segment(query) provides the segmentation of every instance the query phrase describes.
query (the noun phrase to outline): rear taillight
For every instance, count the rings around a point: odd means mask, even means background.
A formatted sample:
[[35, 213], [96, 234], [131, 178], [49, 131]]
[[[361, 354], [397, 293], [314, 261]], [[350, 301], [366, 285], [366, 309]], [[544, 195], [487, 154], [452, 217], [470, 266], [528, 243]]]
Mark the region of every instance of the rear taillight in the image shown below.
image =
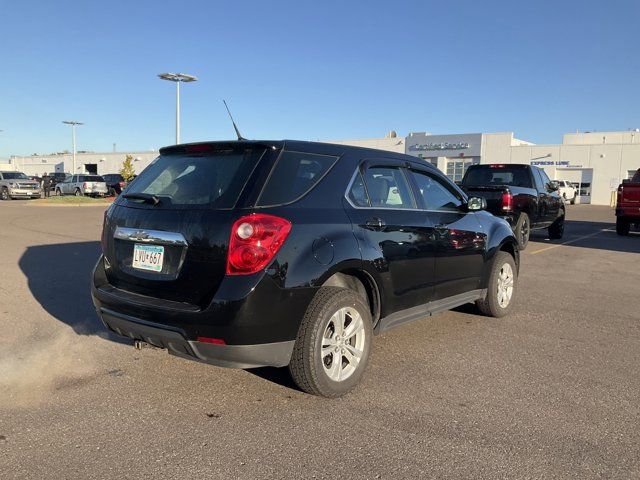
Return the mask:
[[258, 213], [244, 216], [237, 220], [232, 226], [227, 259], [226, 273], [230, 275], [246, 275], [255, 273], [263, 269], [271, 262], [275, 255], [286, 239], [291, 229], [291, 223], [285, 219], [270, 215]]
[[122, 181], [120, 183], [119, 181], [119, 186], [121, 189], [125, 188], [126, 182]]
[[85, 181], [83, 184], [83, 189], [86, 189], [87, 188], [87, 184]]
[[511, 192], [504, 192], [502, 195], [502, 210], [504, 211], [508, 211], [512, 210], [513, 204], [513, 196]]

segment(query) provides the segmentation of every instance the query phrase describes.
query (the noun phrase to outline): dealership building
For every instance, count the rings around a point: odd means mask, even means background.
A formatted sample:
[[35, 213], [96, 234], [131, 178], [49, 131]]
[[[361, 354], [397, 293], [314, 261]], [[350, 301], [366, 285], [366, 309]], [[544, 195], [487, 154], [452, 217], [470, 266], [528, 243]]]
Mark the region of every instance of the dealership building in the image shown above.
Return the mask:
[[46, 155], [14, 156], [10, 158], [10, 169], [20, 171], [28, 175], [34, 175], [41, 176], [46, 172], [84, 173], [101, 175], [119, 172], [128, 154], [132, 157], [135, 171], [137, 175], [158, 156], [158, 151], [133, 151], [129, 152], [109, 152], [105, 153], [83, 152], [76, 154], [75, 170], [74, 168], [73, 155], [69, 153], [63, 153]]
[[397, 137], [393, 131], [383, 139], [342, 140], [334, 143], [346, 144], [406, 153], [420, 158], [434, 165], [454, 181], [460, 181], [469, 165], [497, 163], [501, 164], [516, 163], [534, 165], [544, 169], [550, 179], [566, 180], [574, 184], [579, 191], [578, 202], [609, 205], [619, 183], [624, 179], [630, 178], [640, 166], [640, 130], [611, 132], [582, 132], [564, 134], [562, 144], [541, 145], [515, 138], [513, 133], [484, 133], [433, 135], [425, 132], [410, 133], [407, 137]]
[[[535, 165], [543, 168], [551, 179], [566, 180], [574, 184], [579, 191], [578, 202], [609, 205], [619, 183], [628, 178], [640, 167], [640, 130], [612, 132], [582, 132], [564, 134], [562, 144], [541, 145], [515, 138], [512, 132], [433, 135], [426, 132], [414, 132], [403, 138], [392, 131], [385, 137], [353, 140], [328, 140], [329, 143], [352, 145], [409, 154], [433, 164], [454, 181], [460, 181], [469, 165], [496, 163], [515, 163]], [[158, 151], [131, 151], [133, 152], [77, 153], [74, 167], [72, 154], [66, 153], [49, 155], [13, 156], [3, 169], [17, 170], [29, 175], [41, 175], [45, 172], [90, 173], [103, 174], [119, 172], [127, 155], [133, 157], [135, 173], [140, 173], [158, 155]]]

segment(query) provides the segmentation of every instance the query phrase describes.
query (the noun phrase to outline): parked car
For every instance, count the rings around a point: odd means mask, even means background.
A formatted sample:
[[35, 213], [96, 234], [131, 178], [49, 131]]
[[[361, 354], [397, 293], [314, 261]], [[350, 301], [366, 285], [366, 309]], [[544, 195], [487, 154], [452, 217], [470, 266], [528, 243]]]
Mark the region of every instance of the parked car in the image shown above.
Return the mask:
[[16, 198], [40, 198], [41, 193], [40, 183], [29, 178], [28, 176], [21, 172], [9, 171], [0, 171], [0, 200], [10, 200]]
[[63, 182], [66, 178], [71, 176], [71, 174], [62, 172], [51, 172], [49, 174], [51, 181], [51, 187], [52, 191], [55, 191], [55, 186], [56, 188], [57, 184]]
[[32, 176], [28, 176], [28, 178], [37, 182], [40, 184], [42, 183], [42, 178], [36, 175], [30, 175]]
[[487, 164], [485, 165], [473, 165], [468, 168], [461, 183], [461, 187], [469, 195], [486, 198], [488, 211], [508, 221], [516, 235], [520, 250], [524, 250], [528, 243], [531, 230], [548, 228], [549, 239], [559, 239], [563, 237], [565, 218], [565, 206], [556, 189], [542, 169], [526, 164]]
[[116, 196], [121, 194], [122, 190], [126, 189], [127, 182], [125, 182], [123, 176], [117, 173], [115, 174], [108, 174], [102, 175], [107, 185], [108, 195], [112, 196]]
[[618, 186], [617, 195], [617, 201], [615, 213], [616, 215], [616, 231], [618, 235], [629, 235], [632, 224], [636, 229], [640, 228], [640, 168], [630, 180], [625, 180]]
[[565, 202], [569, 201], [571, 205], [575, 205], [576, 198], [578, 193], [576, 188], [570, 182], [563, 180], [551, 180], [552, 185], [556, 187], [559, 195]]
[[106, 211], [101, 242], [103, 253], [93, 272], [92, 295], [99, 316], [110, 330], [136, 341], [167, 349], [170, 353], [226, 367], [287, 366], [298, 387], [307, 392], [330, 397], [340, 396], [357, 386], [368, 363], [373, 334], [473, 301], [482, 313], [500, 318], [514, 307], [519, 267], [518, 243], [507, 222], [483, 210], [483, 199], [468, 197], [438, 170], [412, 156], [348, 146], [292, 141], [236, 141], [178, 145], [161, 149], [159, 158], [137, 177]]
[[62, 182], [56, 185], [55, 190], [57, 195], [69, 195], [82, 196], [86, 195], [93, 196], [103, 196], [107, 194], [107, 187], [104, 178], [101, 176], [84, 174], [86, 175], [73, 175], [68, 177]]

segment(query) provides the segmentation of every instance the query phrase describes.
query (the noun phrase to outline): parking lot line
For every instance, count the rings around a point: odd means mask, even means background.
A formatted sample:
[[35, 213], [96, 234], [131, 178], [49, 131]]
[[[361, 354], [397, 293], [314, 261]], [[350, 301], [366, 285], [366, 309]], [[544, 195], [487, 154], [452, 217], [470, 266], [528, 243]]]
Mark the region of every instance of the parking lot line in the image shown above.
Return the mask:
[[603, 232], [612, 230], [608, 229], [602, 229], [598, 231], [587, 235], [586, 235], [558, 244], [550, 245], [541, 249], [531, 252], [531, 254], [537, 254], [566, 245], [574, 243], [581, 240], [596, 236]]

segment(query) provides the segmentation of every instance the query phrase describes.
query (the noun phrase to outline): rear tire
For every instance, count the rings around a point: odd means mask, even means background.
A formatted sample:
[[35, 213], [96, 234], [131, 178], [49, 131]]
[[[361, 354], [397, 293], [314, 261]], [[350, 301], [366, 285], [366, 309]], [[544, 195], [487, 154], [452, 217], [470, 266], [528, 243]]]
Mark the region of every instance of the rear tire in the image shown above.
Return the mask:
[[621, 236], [625, 236], [629, 235], [630, 232], [631, 222], [623, 217], [617, 217], [616, 220], [616, 233]]
[[476, 301], [476, 305], [482, 314], [498, 318], [508, 315], [512, 310], [517, 291], [517, 270], [514, 258], [507, 252], [501, 251], [496, 254], [489, 278], [487, 289], [486, 297]]
[[373, 332], [371, 314], [368, 308], [357, 293], [349, 289], [332, 287], [323, 287], [317, 292], [309, 306], [302, 321], [292, 354], [289, 370], [294, 381], [300, 389], [308, 393], [333, 398], [342, 396], [354, 389], [360, 381], [368, 363]]
[[0, 192], [0, 199], [4, 201], [12, 200], [11, 199], [7, 187], [3, 187], [1, 191]]
[[562, 216], [557, 218], [548, 229], [549, 239], [561, 239], [564, 233], [565, 217], [564, 213]]
[[61, 189], [56, 189], [56, 195], [59, 196], [64, 196], [63, 191], [62, 193]]
[[574, 194], [574, 197], [570, 200], [570, 204], [573, 205], [575, 205], [576, 200], [576, 196]]
[[519, 250], [523, 250], [527, 247], [529, 240], [530, 236], [531, 228], [530, 220], [527, 214], [523, 212], [520, 216], [515, 227], [514, 234], [515, 232], [518, 243]]
[[76, 189], [74, 193], [74, 194], [76, 197], [80, 197], [83, 196], [83, 195], [80, 189]]

